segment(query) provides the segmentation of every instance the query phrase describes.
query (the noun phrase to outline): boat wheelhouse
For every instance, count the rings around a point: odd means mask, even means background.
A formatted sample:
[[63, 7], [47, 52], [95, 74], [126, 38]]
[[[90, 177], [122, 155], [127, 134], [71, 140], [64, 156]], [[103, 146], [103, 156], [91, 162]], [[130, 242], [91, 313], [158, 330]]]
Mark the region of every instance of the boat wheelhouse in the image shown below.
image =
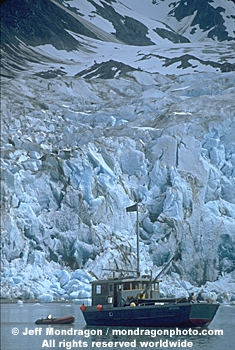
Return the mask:
[[144, 276], [140, 277], [129, 277], [106, 280], [100, 280], [91, 282], [92, 286], [92, 305], [95, 306], [99, 304], [102, 305], [109, 305], [110, 308], [130, 305], [131, 302], [136, 303], [142, 300], [156, 299], [160, 298], [159, 285], [159, 281], [151, 282], [150, 276]]

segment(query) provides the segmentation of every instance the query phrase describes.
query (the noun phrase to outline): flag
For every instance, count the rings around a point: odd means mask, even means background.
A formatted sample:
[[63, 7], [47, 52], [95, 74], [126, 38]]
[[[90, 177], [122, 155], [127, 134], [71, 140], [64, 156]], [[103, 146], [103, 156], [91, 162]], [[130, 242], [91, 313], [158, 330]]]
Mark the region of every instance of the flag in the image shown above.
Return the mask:
[[137, 203], [131, 206], [126, 208], [126, 212], [130, 212], [137, 211]]

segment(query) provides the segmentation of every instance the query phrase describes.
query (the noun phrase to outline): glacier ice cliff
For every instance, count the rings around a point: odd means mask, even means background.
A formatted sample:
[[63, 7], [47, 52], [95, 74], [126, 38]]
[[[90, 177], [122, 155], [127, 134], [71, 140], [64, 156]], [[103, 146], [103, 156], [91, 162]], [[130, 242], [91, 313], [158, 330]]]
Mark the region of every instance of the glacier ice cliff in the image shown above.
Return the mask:
[[136, 269], [136, 258], [135, 213], [126, 213], [125, 208], [138, 200], [140, 209], [140, 265], [142, 274], [148, 269], [156, 273], [172, 255], [176, 253], [176, 259], [163, 281], [162, 291], [168, 295], [185, 293], [194, 288], [202, 289], [206, 294], [208, 289], [220, 301], [235, 301], [234, 289], [235, 281], [235, 115], [234, 94], [235, 78], [233, 73], [204, 73], [166, 76], [135, 71], [120, 77], [106, 80], [96, 79], [86, 80], [80, 77], [61, 77], [46, 79], [26, 74], [11, 80], [3, 80], [2, 118], [1, 189], [2, 214], [1, 265], [1, 289], [3, 298], [38, 299], [42, 301], [50, 301], [58, 299], [82, 299], [90, 296], [89, 282], [94, 276], [103, 277], [109, 273], [105, 270], [115, 268]]

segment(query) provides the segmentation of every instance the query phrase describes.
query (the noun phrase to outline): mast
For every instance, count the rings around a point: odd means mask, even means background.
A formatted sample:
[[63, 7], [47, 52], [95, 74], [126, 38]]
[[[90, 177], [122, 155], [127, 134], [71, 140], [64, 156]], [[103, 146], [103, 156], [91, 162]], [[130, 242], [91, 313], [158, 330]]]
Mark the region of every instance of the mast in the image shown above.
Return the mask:
[[136, 214], [137, 212], [136, 223], [136, 227], [137, 243], [137, 275], [140, 276], [140, 264], [139, 249], [139, 222], [138, 207], [138, 201], [136, 204], [136, 210], [137, 208]]
[[139, 223], [138, 206], [138, 201], [137, 203], [131, 206], [126, 208], [126, 212], [131, 212], [136, 211], [137, 214], [136, 219], [136, 227], [137, 243], [137, 271], [136, 271], [138, 276], [140, 276], [140, 266], [139, 249]]

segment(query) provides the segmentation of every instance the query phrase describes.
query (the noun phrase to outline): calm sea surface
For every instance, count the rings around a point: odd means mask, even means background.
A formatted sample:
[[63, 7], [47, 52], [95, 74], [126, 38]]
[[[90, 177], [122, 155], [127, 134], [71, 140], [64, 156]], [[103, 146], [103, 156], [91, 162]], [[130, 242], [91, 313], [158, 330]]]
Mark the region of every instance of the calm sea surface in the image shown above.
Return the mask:
[[[3, 303], [1, 306], [1, 350], [29, 350], [52, 349], [60, 350], [81, 349], [132, 349], [139, 350], [143, 348], [148, 349], [169, 349], [218, 350], [235, 350], [235, 306], [220, 306], [220, 307], [211, 325], [205, 330], [210, 332], [211, 335], [206, 335], [186, 334], [187, 330], [179, 329], [171, 329], [172, 335], [164, 335], [164, 329], [154, 329], [151, 334], [149, 329], [102, 327], [86, 327], [80, 310], [78, 305], [62, 303], [42, 304], [7, 304]], [[54, 317], [59, 317], [73, 314], [77, 321], [72, 325], [49, 326], [41, 325], [36, 325], [35, 322], [38, 318], [46, 317], [49, 313]], [[211, 334], [218, 330], [223, 331], [223, 335], [219, 335]], [[173, 333], [178, 331], [178, 334], [173, 335]], [[198, 328], [198, 333], [202, 330]], [[119, 335], [114, 333], [118, 331]]]

